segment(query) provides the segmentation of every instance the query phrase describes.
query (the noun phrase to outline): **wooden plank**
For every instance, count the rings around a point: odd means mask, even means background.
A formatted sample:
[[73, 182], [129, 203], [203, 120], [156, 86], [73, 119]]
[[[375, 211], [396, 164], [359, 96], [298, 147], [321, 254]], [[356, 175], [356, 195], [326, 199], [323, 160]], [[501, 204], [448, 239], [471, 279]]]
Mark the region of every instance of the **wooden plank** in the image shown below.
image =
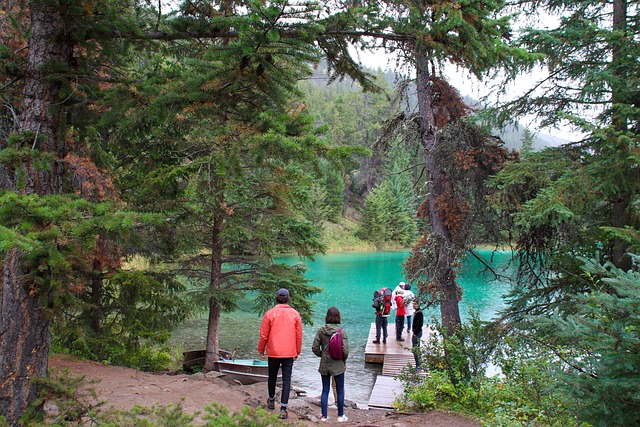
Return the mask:
[[407, 354], [400, 354], [386, 355], [383, 367], [382, 375], [386, 376], [397, 377], [407, 365], [415, 367], [415, 362], [412, 352]]
[[393, 403], [396, 398], [402, 396], [403, 392], [403, 389], [401, 381], [395, 378], [387, 376], [380, 375], [376, 378], [376, 382], [373, 388], [369, 401], [368, 406], [375, 408], [393, 408]]

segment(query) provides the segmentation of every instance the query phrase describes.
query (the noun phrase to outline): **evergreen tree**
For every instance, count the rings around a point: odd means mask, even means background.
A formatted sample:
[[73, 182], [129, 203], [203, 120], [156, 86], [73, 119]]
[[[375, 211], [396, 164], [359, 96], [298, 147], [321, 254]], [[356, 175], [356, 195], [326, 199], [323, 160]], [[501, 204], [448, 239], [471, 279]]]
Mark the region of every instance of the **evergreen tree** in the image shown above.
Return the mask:
[[386, 209], [386, 204], [388, 200], [384, 191], [383, 187], [375, 187], [365, 200], [365, 207], [360, 228], [358, 232], [359, 236], [364, 240], [371, 241], [378, 247], [384, 247], [387, 236], [385, 226], [388, 221], [388, 217]]
[[588, 291], [591, 283], [574, 280], [581, 265], [576, 261], [575, 254], [589, 258], [598, 255], [625, 271], [632, 266], [626, 253], [630, 245], [625, 234], [638, 228], [636, 199], [640, 193], [640, 182], [633, 153], [638, 144], [638, 124], [639, 110], [634, 98], [638, 92], [638, 9], [631, 2], [619, 1], [608, 4], [593, 1], [561, 2], [529, 2], [533, 8], [543, 7], [550, 12], [563, 12], [557, 26], [547, 29], [527, 28], [520, 39], [523, 45], [544, 55], [541, 62], [551, 73], [541, 84], [544, 95], [535, 91], [506, 105], [503, 114], [537, 113], [547, 125], [569, 122], [581, 128], [587, 135], [582, 141], [523, 158], [521, 162], [509, 165], [496, 181], [500, 189], [498, 207], [512, 216], [521, 262], [522, 285], [514, 295], [513, 306], [518, 318], [526, 310], [541, 314], [571, 308], [562, 303], [566, 295]]
[[[298, 101], [297, 82], [310, 74], [310, 65], [319, 60], [319, 50], [307, 40], [281, 36], [291, 28], [289, 20], [303, 17], [312, 10], [254, 3], [233, 20], [246, 23], [239, 37], [221, 44], [215, 40], [193, 43], [193, 49], [174, 52], [175, 60], [166, 65], [167, 57], [141, 71], [154, 72], [153, 77], [136, 85], [135, 95], [127, 105], [121, 102], [123, 91], [131, 92], [131, 87], [119, 87], [113, 92], [109, 115], [105, 117], [113, 128], [113, 150], [121, 164], [121, 184], [128, 200], [141, 208], [165, 212], [171, 220], [173, 256], [180, 265], [174, 271], [187, 278], [197, 291], [197, 299], [209, 312], [205, 369], [212, 370], [219, 355], [218, 328], [222, 310], [235, 310], [239, 301], [251, 302], [251, 307], [260, 313], [272, 305], [274, 292], [281, 287], [287, 287], [293, 295], [291, 302], [300, 312], [305, 322], [310, 322], [312, 312], [309, 297], [320, 290], [307, 284], [300, 269], [274, 263], [273, 255], [292, 251], [305, 258], [323, 249], [318, 229], [300, 214], [306, 211], [314, 216], [324, 211], [318, 205], [311, 210], [311, 196], [318, 193], [313, 186], [324, 180], [326, 189], [341, 189], [339, 180], [329, 185], [344, 158], [349, 159], [353, 150], [328, 146], [315, 132], [304, 105]], [[130, 154], [143, 151], [154, 160], [133, 165], [128, 161]], [[326, 199], [335, 213], [335, 202], [328, 199], [328, 191]]]
[[526, 128], [523, 130], [522, 137], [522, 143], [521, 150], [519, 150], [523, 153], [529, 153], [534, 150], [533, 149], [533, 144], [535, 136], [534, 135], [529, 129], [530, 128]]
[[109, 271], [120, 262], [108, 253], [111, 238], [118, 240], [118, 229], [131, 228], [136, 218], [119, 213], [123, 208], [115, 203], [117, 193], [107, 174], [92, 160], [85, 125], [92, 115], [86, 107], [98, 85], [97, 74], [108, 75], [104, 63], [117, 68], [119, 62], [111, 56], [116, 45], [112, 34], [131, 30], [133, 19], [127, 4], [101, 2], [89, 7], [83, 2], [64, 0], [54, 4], [45, 1], [23, 2], [3, 2], [0, 11], [0, 50], [2, 57], [0, 71], [2, 104], [1, 139], [0, 193], [3, 208], [1, 260], [0, 323], [4, 326], [0, 341], [0, 411], [11, 426], [15, 424], [35, 395], [34, 379], [45, 376], [50, 344], [50, 321], [68, 301], [67, 296], [82, 293], [97, 275]]
[[386, 171], [387, 176], [369, 195], [366, 200], [361, 229], [358, 233], [363, 240], [371, 241], [379, 248], [410, 245], [414, 240], [416, 236], [415, 206], [414, 185], [411, 178], [411, 168], [408, 154], [400, 143], [396, 142], [388, 155], [389, 159]]
[[[417, 112], [406, 115], [407, 123], [417, 123], [417, 140], [424, 153], [424, 164], [426, 187], [426, 199], [419, 210], [431, 237], [421, 239], [414, 251], [427, 252], [436, 257], [437, 268], [430, 277], [413, 277], [421, 290], [433, 284], [438, 290], [438, 298], [443, 324], [449, 333], [453, 333], [460, 328], [461, 322], [458, 304], [460, 290], [455, 280], [455, 267], [465, 247], [457, 243], [448, 218], [450, 213], [463, 210], [465, 206], [452, 206], [453, 212], [442, 209], [437, 202], [446, 197], [447, 177], [443, 172], [445, 165], [438, 163], [436, 155], [440, 146], [438, 131], [444, 124], [456, 121], [466, 113], [463, 103], [456, 102], [459, 98], [447, 96], [453, 94], [439, 77], [439, 65], [449, 62], [466, 69], [481, 78], [491, 68], [501, 65], [509, 68], [523, 51], [507, 47], [506, 41], [510, 34], [509, 16], [497, 17], [505, 3], [501, 1], [430, 2], [379, 1], [373, 0], [337, 16], [346, 21], [352, 20], [355, 28], [366, 30], [361, 33], [369, 37], [359, 40], [366, 47], [383, 47], [396, 53], [403, 64], [415, 71], [415, 86], [417, 94]], [[414, 272], [425, 271], [417, 266], [425, 259], [418, 257], [413, 262]]]
[[635, 426], [640, 420], [640, 398], [637, 392], [637, 385], [640, 381], [640, 287], [640, 274], [636, 268], [626, 271], [621, 270], [609, 263], [602, 264], [595, 260], [584, 260], [583, 272], [592, 281], [593, 292], [571, 295], [568, 302], [576, 308], [569, 316], [554, 315], [541, 319], [536, 325], [549, 335], [560, 338], [565, 344], [561, 350], [547, 340], [543, 342], [564, 364], [565, 369], [556, 373], [564, 390], [570, 397], [568, 401], [580, 419], [593, 425], [614, 426]]
[[[640, 111], [636, 102], [639, 85], [638, 7], [634, 2], [618, 0], [608, 3], [589, 1], [538, 1], [526, 3], [531, 7], [559, 15], [558, 23], [547, 28], [526, 28], [519, 39], [523, 46], [543, 55], [540, 63], [550, 74], [525, 96], [504, 105], [503, 117], [534, 113], [547, 125], [570, 124], [586, 135], [581, 141], [523, 156], [520, 161], [507, 165], [496, 181], [499, 191], [496, 195], [497, 207], [514, 221], [510, 232], [515, 236], [520, 260], [519, 280], [510, 297], [508, 317], [512, 324], [525, 328], [541, 342], [568, 361], [561, 378], [575, 401], [579, 416], [586, 421], [597, 421], [602, 425], [627, 425], [638, 422], [638, 415], [625, 404], [638, 405], [628, 393], [627, 379], [634, 376], [625, 370], [634, 366], [634, 354], [625, 349], [628, 340], [634, 340], [620, 315], [632, 320], [637, 313], [626, 282], [635, 280], [635, 267], [628, 253], [636, 251], [639, 225], [637, 203], [640, 186], [635, 153], [637, 149]], [[606, 268], [590, 262], [585, 273], [583, 259], [599, 259]], [[612, 312], [612, 303], [621, 308]]]

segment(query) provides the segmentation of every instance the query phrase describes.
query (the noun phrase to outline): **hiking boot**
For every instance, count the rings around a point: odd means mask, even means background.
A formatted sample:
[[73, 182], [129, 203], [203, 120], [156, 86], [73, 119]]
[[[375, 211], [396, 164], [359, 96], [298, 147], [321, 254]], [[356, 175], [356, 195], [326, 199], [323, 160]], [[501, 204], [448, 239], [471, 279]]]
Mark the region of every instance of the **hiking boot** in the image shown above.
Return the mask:
[[267, 401], [267, 405], [268, 409], [272, 410], [275, 409], [275, 403], [274, 405], [275, 399], [276, 398], [268, 398]]
[[383, 340], [383, 344], [386, 344], [387, 343], [387, 339], [385, 337]]
[[287, 419], [288, 417], [288, 413], [286, 408], [281, 408], [280, 411], [279, 418], [282, 419]]
[[397, 338], [396, 341], [405, 341], [405, 339], [403, 338]]
[[377, 339], [371, 342], [374, 344], [380, 344], [380, 340], [379, 339]]

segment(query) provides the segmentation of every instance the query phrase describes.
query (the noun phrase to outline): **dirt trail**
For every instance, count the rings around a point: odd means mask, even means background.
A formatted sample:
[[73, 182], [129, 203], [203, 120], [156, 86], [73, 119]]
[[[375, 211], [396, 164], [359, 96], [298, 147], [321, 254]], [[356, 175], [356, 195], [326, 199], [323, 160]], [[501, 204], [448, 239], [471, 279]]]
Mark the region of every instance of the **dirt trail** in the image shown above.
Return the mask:
[[[75, 376], [83, 376], [88, 381], [96, 381], [86, 386], [96, 391], [99, 400], [106, 403], [101, 407], [128, 410], [135, 405], [150, 407], [181, 403], [186, 413], [202, 412], [203, 408], [214, 401], [227, 407], [232, 412], [239, 411], [244, 406], [261, 406], [266, 399], [266, 384], [257, 384], [245, 386], [229, 383], [222, 378], [207, 378], [202, 374], [195, 375], [147, 373], [128, 368], [105, 365], [97, 362], [80, 360], [64, 355], [55, 355], [50, 358], [49, 369], [54, 374], [68, 370]], [[479, 422], [458, 415], [435, 411], [417, 414], [399, 414], [392, 411], [370, 410], [346, 408], [345, 413], [349, 418], [348, 423], [336, 423], [334, 425], [390, 427], [420, 426], [439, 427], [481, 427]], [[290, 400], [289, 421], [298, 425], [317, 425], [320, 412], [317, 399], [308, 397]], [[336, 419], [337, 415], [335, 407], [329, 407], [330, 421]], [[332, 427], [335, 422], [321, 423]], [[197, 418], [196, 423], [202, 422]]]

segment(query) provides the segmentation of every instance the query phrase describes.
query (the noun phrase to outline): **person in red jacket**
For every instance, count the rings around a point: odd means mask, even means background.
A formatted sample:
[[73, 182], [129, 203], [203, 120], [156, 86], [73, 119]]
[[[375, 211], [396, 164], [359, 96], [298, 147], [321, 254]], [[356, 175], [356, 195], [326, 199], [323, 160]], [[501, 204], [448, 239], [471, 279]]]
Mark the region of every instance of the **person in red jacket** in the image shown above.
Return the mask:
[[402, 338], [402, 334], [404, 327], [404, 321], [406, 313], [406, 308], [404, 302], [404, 296], [403, 298], [404, 291], [401, 289], [399, 289], [396, 296], [394, 300], [396, 303], [396, 341], [404, 341], [404, 338]]
[[302, 346], [302, 324], [300, 314], [288, 304], [290, 297], [288, 290], [283, 288], [278, 290], [276, 300], [277, 304], [265, 313], [261, 324], [257, 351], [261, 357], [265, 357], [265, 351], [268, 358], [268, 396], [267, 405], [269, 409], [275, 409], [275, 399], [276, 383], [278, 370], [282, 368], [282, 378], [283, 386], [281, 396], [280, 418], [285, 420], [288, 416], [287, 408], [290, 392], [291, 379], [293, 364], [300, 354]]

